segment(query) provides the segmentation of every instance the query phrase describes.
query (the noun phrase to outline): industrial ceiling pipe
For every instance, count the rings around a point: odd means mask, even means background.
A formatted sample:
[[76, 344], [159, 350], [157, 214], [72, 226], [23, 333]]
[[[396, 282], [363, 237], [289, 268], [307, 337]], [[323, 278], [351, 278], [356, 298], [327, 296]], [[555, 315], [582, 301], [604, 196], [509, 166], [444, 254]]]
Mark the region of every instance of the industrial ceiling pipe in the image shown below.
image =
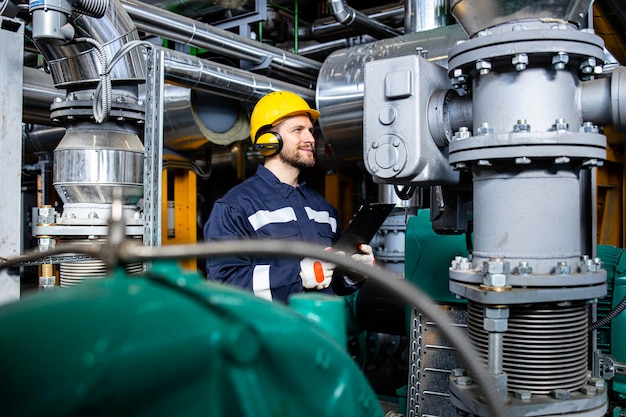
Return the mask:
[[123, 6], [131, 17], [139, 30], [178, 42], [206, 49], [211, 52], [231, 58], [248, 61], [259, 67], [267, 65], [273, 70], [283, 74], [287, 74], [313, 82], [316, 78], [321, 66], [319, 62], [284, 51], [212, 26], [135, 0], [121, 0]]
[[[307, 40], [312, 39], [321, 42], [336, 40], [356, 35], [353, 30], [348, 26], [339, 22], [333, 15], [315, 20], [311, 25], [300, 25], [299, 36], [301, 40]], [[383, 5], [368, 9], [364, 9], [362, 12], [368, 19], [376, 21], [383, 25], [393, 24], [395, 22], [401, 25], [404, 18], [404, 12], [405, 8], [401, 5], [395, 4], [390, 5]]]
[[328, 5], [330, 10], [338, 21], [342, 24], [350, 27], [367, 34], [377, 39], [383, 39], [395, 37], [401, 35], [402, 33], [379, 22], [370, 18], [366, 15], [350, 7], [345, 0], [329, 0]]
[[168, 81], [177, 85], [203, 90], [226, 97], [253, 103], [269, 92], [283, 90], [287, 90], [295, 92], [311, 103], [315, 101], [315, 91], [271, 78], [233, 67], [168, 49], [163, 49], [165, 77]]

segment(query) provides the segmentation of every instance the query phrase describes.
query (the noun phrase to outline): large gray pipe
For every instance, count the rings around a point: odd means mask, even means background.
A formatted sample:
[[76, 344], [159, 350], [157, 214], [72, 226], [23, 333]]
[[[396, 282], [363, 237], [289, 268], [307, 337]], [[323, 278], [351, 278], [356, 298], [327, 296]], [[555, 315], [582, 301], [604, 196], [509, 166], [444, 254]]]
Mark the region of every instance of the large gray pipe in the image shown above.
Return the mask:
[[321, 66], [319, 62], [290, 53], [286, 51], [263, 44], [195, 20], [134, 0], [122, 0], [122, 4], [140, 30], [185, 44], [203, 48], [227, 57], [248, 61], [257, 66], [261, 67], [268, 64], [271, 69], [283, 73], [287, 73], [299, 78], [304, 78], [312, 82], [315, 80]]
[[23, 106], [22, 121], [27, 123], [41, 125], [51, 125], [50, 112], [50, 106], [55, 99], [64, 99], [66, 95], [65, 91], [60, 89], [55, 88], [51, 75], [43, 71], [28, 67], [23, 67]]

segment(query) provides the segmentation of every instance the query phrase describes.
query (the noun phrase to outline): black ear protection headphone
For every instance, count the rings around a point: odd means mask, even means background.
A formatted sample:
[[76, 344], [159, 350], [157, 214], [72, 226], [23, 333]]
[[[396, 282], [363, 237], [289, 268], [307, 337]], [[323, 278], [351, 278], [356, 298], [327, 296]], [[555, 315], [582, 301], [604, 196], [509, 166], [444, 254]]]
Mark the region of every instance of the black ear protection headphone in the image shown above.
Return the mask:
[[279, 133], [271, 131], [270, 130], [273, 126], [269, 125], [259, 129], [256, 134], [252, 146], [254, 150], [258, 151], [262, 156], [267, 157], [272, 156], [278, 154], [281, 150], [283, 146], [283, 141]]

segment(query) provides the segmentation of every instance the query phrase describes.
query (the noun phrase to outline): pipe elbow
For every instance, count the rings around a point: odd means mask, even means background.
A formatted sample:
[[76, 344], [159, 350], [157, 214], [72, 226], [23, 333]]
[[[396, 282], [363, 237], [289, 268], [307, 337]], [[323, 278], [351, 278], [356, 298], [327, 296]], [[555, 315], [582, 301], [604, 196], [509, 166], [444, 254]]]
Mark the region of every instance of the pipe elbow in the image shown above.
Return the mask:
[[356, 16], [355, 10], [349, 7], [344, 0], [329, 0], [328, 4], [331, 11], [336, 19], [342, 24], [346, 25], [350, 25], [354, 20]]

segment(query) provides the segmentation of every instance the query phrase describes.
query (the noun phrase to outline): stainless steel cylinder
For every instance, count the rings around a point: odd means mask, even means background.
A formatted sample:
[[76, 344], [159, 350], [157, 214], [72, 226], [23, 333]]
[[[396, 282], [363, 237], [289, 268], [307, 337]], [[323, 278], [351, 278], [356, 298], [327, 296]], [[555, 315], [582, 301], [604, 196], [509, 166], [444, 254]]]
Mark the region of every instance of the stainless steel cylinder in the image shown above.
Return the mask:
[[73, 203], [113, 203], [113, 189], [122, 188], [122, 203], [127, 204], [136, 204], [143, 195], [143, 166], [144, 156], [143, 145], [136, 134], [126, 130], [116, 130], [111, 126], [98, 129], [94, 125], [83, 128], [69, 128], [54, 152], [55, 166], [53, 178], [53, 184], [64, 204]]

